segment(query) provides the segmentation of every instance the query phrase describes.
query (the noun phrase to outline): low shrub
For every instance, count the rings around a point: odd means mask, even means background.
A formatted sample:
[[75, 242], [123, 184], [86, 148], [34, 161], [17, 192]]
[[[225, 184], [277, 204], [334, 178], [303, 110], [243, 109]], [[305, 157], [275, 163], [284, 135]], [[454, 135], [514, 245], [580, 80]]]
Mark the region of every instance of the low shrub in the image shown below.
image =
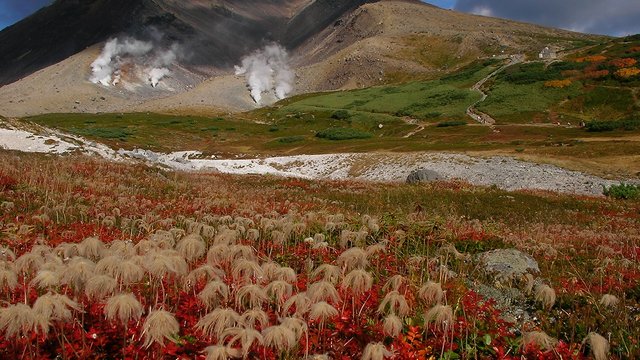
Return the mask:
[[343, 120], [347, 119], [351, 117], [351, 114], [346, 110], [336, 110], [331, 116], [331, 118], [338, 120]]
[[303, 141], [305, 138], [305, 136], [300, 135], [298, 136], [294, 136], [282, 137], [275, 140], [279, 143], [286, 144], [298, 142]]
[[463, 126], [468, 124], [464, 121], [459, 120], [457, 121], [449, 121], [441, 122], [437, 124], [437, 127], [448, 127]]
[[622, 183], [618, 185], [612, 185], [609, 187], [604, 189], [604, 193], [606, 196], [618, 199], [636, 199], [640, 198], [640, 185], [636, 185]]
[[618, 130], [626, 130], [628, 131], [633, 130], [640, 129], [640, 119], [623, 119], [625, 120], [605, 121], [596, 120], [585, 123], [585, 129], [590, 132], [604, 132]]
[[363, 131], [349, 128], [333, 127], [334, 128], [329, 128], [319, 132], [316, 135], [316, 137], [331, 140], [341, 140], [360, 139], [364, 139], [371, 138], [373, 135], [370, 133]]

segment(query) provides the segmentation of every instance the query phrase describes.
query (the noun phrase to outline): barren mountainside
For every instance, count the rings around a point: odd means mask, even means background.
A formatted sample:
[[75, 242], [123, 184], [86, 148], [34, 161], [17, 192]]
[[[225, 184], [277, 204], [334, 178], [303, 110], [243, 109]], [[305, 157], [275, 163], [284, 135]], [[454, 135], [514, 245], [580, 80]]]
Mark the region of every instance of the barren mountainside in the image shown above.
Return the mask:
[[341, 15], [367, 1], [363, 0], [338, 1], [334, 0], [270, 0], [266, 1], [214, 0], [193, 0], [187, 1], [165, 0], [89, 0], [85, 1], [69, 0], [59, 0], [30, 17], [0, 32], [0, 85], [10, 83], [40, 69], [65, 59], [92, 45], [122, 34], [143, 38], [162, 34], [165, 40], [183, 43], [189, 52], [186, 62], [191, 65], [228, 67], [236, 63], [242, 55], [268, 41], [277, 41], [290, 48], [295, 48], [336, 20]]
[[[593, 36], [529, 24], [444, 10], [417, 0], [349, 1], [325, 0], [272, 0], [268, 1], [212, 0], [112, 0], [59, 0], [30, 17], [0, 32], [0, 115], [12, 117], [46, 113], [148, 111], [241, 111], [255, 108], [256, 104], [250, 95], [244, 76], [233, 76], [234, 65], [239, 65], [242, 58], [269, 43], [278, 42], [288, 51], [293, 74], [288, 95], [339, 89], [349, 89], [442, 76], [478, 59], [523, 54], [532, 59], [546, 45], [559, 50], [576, 48]], [[114, 38], [131, 39], [152, 43], [154, 57], [178, 44], [179, 55], [166, 66], [165, 77], [159, 84], [148, 81], [145, 66], [155, 67], [148, 61], [135, 71], [123, 63], [121, 69], [123, 82], [117, 86], [106, 86], [91, 81], [92, 64], [104, 49], [106, 41]], [[270, 97], [263, 104], [272, 103], [276, 98]]]

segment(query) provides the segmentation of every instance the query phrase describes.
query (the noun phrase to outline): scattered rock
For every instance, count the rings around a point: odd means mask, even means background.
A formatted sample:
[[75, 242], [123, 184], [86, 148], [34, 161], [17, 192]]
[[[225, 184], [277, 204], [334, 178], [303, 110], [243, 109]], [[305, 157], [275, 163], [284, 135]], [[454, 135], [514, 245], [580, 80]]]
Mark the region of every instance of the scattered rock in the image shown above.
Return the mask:
[[539, 273], [539, 267], [537, 261], [530, 256], [516, 249], [499, 249], [481, 253], [477, 257], [487, 273], [502, 279], [513, 279], [528, 273]]
[[435, 171], [426, 169], [418, 169], [420, 170], [415, 170], [410, 173], [406, 179], [406, 183], [411, 184], [426, 182], [431, 182], [439, 180], [443, 180], [440, 174]]

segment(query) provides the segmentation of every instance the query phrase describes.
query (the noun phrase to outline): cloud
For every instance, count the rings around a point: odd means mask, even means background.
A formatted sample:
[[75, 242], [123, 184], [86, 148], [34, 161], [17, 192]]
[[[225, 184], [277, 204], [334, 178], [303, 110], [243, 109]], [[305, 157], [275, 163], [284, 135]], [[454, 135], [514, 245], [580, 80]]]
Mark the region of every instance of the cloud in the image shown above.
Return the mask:
[[544, 0], [458, 0], [455, 6], [456, 10], [483, 15], [512, 19], [582, 32], [619, 36], [640, 33], [640, 0]]

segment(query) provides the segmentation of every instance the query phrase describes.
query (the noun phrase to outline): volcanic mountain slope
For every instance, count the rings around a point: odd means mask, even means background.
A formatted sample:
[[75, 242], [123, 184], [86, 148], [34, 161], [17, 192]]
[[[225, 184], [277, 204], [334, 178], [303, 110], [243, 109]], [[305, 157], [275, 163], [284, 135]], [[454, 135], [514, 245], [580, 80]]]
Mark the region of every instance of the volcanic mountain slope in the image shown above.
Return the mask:
[[236, 64], [239, 58], [265, 41], [277, 41], [288, 47], [294, 47], [305, 42], [307, 38], [322, 30], [345, 12], [367, 1], [365, 0], [202, 0], [59, 0], [30, 17], [0, 32], [0, 84], [10, 83], [40, 69], [58, 62], [110, 37], [127, 34], [143, 39], [162, 34], [165, 40], [184, 44], [188, 50], [187, 64], [226, 67]]
[[[273, 0], [268, 1], [212, 0], [132, 0], [125, 5], [115, 1], [94, 0], [88, 1], [59, 0], [51, 6], [0, 33], [0, 81], [5, 83], [24, 77], [0, 89], [0, 108], [4, 116], [21, 116], [52, 112], [85, 112], [229, 110], [238, 111], [254, 108], [255, 104], [249, 96], [244, 77], [234, 76], [232, 66], [239, 63], [241, 57], [270, 41], [279, 42], [289, 50], [296, 75], [294, 92], [298, 93], [361, 87], [422, 77], [437, 77], [478, 58], [523, 53], [534, 55], [544, 46], [551, 45], [560, 48], [571, 48], [594, 37], [505, 20], [458, 13], [410, 0], [401, 1]], [[172, 74], [155, 89], [146, 84], [131, 83], [127, 86], [107, 87], [89, 82], [92, 61], [97, 58], [106, 38], [127, 35], [144, 40], [156, 38], [165, 45], [179, 43], [184, 53], [172, 67]], [[23, 39], [38, 39], [32, 42]]]

